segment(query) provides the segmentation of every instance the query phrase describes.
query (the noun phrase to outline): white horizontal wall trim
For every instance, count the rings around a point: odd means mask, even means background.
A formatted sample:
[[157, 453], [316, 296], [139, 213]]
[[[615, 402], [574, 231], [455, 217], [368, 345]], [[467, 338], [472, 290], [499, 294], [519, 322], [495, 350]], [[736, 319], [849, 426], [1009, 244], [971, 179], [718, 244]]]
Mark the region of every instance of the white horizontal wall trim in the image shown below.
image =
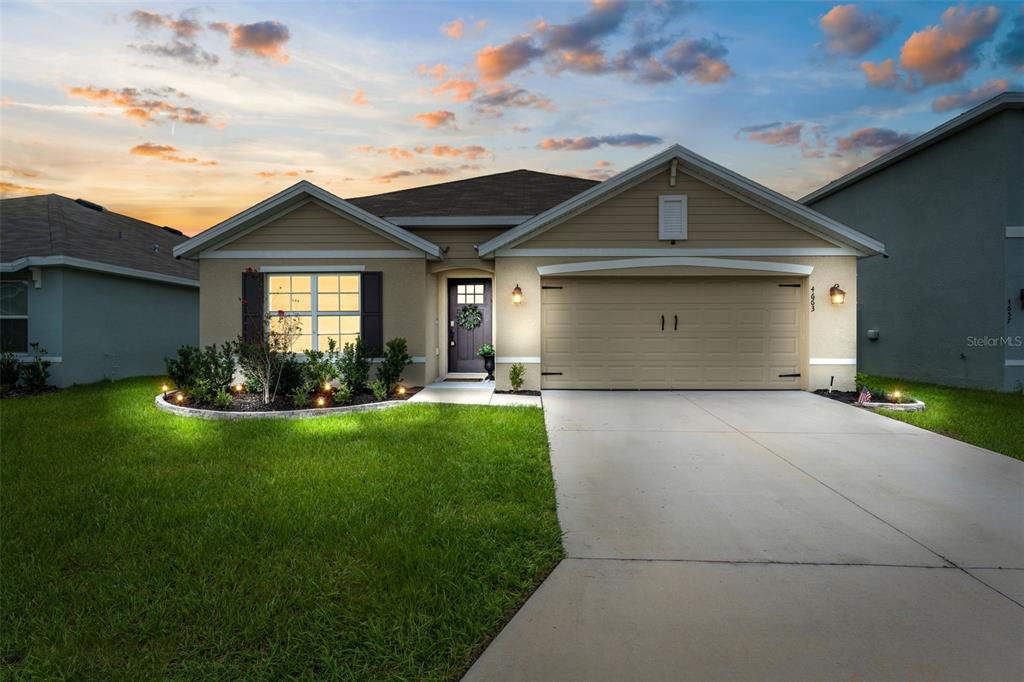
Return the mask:
[[714, 258], [674, 257], [661, 257], [659, 258], [643, 258], [596, 261], [538, 266], [537, 271], [541, 276], [618, 269], [658, 267], [684, 266], [774, 272], [801, 275], [810, 275], [813, 271], [813, 266], [795, 264], [760, 261], [731, 260]]
[[1024, 359], [1006, 359], [1005, 362], [1005, 366], [1011, 366], [1015, 367], [1020, 366], [1024, 366]]
[[442, 227], [508, 226], [517, 225], [532, 217], [532, 215], [491, 215], [489, 216], [388, 216], [384, 219], [396, 225], [404, 227], [433, 226]]
[[1024, 226], [1006, 226], [1006, 238], [1024, 238]]
[[5, 263], [0, 263], [0, 272], [14, 272], [29, 267], [65, 267], [148, 280], [157, 282], [199, 288], [199, 281], [191, 279], [131, 268], [100, 262], [65, 256], [29, 256]]
[[420, 259], [425, 258], [425, 254], [416, 251], [396, 250], [354, 250], [338, 251], [330, 250], [314, 251], [298, 250], [294, 251], [280, 250], [252, 250], [248, 251], [210, 251], [202, 252], [198, 257], [202, 259], [271, 259], [278, 258], [285, 259], [289, 258], [304, 259], [340, 258], [359, 259], [388, 259], [405, 258]]
[[512, 248], [498, 250], [495, 255], [502, 257], [571, 257], [576, 256], [585, 257], [622, 256], [645, 257], [670, 256], [733, 256], [756, 257], [793, 256], [858, 256], [859, 252], [849, 247], [787, 248], [693, 248], [679, 247], [677, 248]]
[[[425, 356], [413, 356], [411, 360], [411, 364], [425, 364], [426, 360]], [[379, 363], [383, 362], [384, 358], [382, 357], [372, 357], [371, 362], [375, 363]]]
[[541, 358], [537, 356], [496, 356], [496, 363], [501, 364], [521, 363], [524, 364], [540, 364]]
[[360, 272], [365, 271], [365, 265], [277, 265], [273, 266], [260, 266], [258, 271], [270, 273], [291, 272]]
[[809, 358], [809, 365], [856, 365], [857, 363], [856, 358]]
[[[36, 358], [35, 356], [27, 353], [16, 353], [14, 355], [16, 360], [23, 363], [33, 362]], [[52, 363], [62, 363], [62, 356], [40, 356], [40, 359]]]

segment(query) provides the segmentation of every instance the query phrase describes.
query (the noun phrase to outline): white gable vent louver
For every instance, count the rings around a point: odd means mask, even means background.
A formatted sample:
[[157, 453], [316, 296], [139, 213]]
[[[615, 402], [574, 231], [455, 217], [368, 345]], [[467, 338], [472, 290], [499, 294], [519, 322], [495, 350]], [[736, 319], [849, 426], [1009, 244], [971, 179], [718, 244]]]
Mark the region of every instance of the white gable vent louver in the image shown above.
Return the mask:
[[659, 197], [659, 240], [685, 240], [687, 236], [687, 195], [664, 195]]

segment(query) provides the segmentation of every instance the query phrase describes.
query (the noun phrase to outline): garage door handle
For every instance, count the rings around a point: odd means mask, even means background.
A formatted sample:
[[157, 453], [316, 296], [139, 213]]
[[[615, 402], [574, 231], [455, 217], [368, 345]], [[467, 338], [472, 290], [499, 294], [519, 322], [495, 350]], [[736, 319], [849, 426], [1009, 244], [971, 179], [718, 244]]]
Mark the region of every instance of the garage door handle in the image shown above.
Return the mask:
[[674, 331], [678, 330], [678, 315], [674, 315]]
[[661, 330], [664, 331], [665, 327], [665, 317], [663, 314], [661, 317]]

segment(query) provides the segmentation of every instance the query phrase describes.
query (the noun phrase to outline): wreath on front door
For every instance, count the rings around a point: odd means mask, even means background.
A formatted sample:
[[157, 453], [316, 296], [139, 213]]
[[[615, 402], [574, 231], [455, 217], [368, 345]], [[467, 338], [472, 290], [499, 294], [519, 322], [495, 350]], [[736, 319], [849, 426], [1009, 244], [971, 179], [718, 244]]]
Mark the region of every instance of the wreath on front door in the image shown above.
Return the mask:
[[460, 309], [457, 315], [457, 324], [467, 331], [471, 331], [481, 325], [482, 321], [482, 313], [476, 305], [471, 304], [465, 306]]

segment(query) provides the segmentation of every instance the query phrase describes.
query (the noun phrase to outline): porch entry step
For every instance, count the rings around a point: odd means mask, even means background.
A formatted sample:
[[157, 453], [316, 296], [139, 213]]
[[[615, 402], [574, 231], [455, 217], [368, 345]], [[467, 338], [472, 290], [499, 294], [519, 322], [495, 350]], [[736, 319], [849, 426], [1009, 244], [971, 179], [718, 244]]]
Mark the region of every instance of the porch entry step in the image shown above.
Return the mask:
[[479, 382], [483, 382], [486, 377], [476, 378], [465, 378], [447, 377], [441, 381], [448, 383], [449, 382], [458, 382], [462, 383]]

